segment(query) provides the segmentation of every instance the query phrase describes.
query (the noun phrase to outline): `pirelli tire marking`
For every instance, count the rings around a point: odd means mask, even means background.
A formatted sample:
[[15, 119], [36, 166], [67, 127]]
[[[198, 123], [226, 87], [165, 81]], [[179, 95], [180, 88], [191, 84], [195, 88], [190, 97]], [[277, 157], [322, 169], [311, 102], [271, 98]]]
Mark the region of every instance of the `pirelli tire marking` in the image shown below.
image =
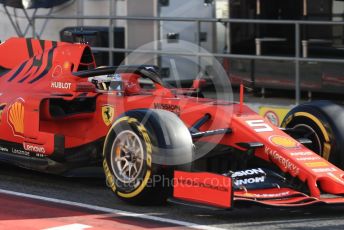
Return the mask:
[[104, 156], [103, 165], [103, 167], [106, 178], [106, 183], [109, 188], [114, 192], [116, 192], [116, 187], [114, 177], [109, 168], [106, 160]]
[[[131, 117], [125, 116], [115, 121], [108, 133], [104, 143], [103, 158], [103, 166], [106, 178], [107, 185], [111, 188], [114, 193], [115, 191], [117, 195], [124, 198], [131, 198], [136, 196], [142, 192], [142, 191], [147, 185], [151, 176], [152, 158], [152, 144], [150, 138], [146, 129], [137, 119]], [[143, 139], [145, 145], [146, 155], [146, 163], [147, 169], [142, 181], [139, 186], [129, 193], [124, 193], [118, 190], [116, 186], [115, 177], [108, 164], [105, 154], [105, 149], [108, 142], [108, 138], [110, 133], [113, 129], [116, 126], [122, 122], [126, 122], [130, 125], [134, 125], [137, 129], [138, 133]]]
[[325, 142], [323, 144], [322, 153], [322, 157], [327, 160], [329, 160], [331, 149], [330, 138], [328, 133], [325, 127], [319, 119], [313, 115], [307, 112], [297, 112], [294, 114], [290, 114], [292, 115], [288, 116], [284, 124], [282, 125], [285, 127], [291, 122], [293, 117], [305, 117], [309, 119], [315, 123], [319, 128], [324, 137]]

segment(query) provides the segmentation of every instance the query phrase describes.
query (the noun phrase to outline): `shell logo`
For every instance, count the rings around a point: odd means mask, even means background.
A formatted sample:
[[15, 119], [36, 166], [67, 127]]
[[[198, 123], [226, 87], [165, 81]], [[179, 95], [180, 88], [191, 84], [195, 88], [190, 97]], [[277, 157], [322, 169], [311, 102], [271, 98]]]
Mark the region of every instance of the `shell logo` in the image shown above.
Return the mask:
[[271, 143], [277, 146], [289, 149], [294, 148], [296, 148], [300, 147], [300, 144], [294, 140], [288, 137], [276, 135], [275, 136], [271, 136], [269, 139]]
[[16, 134], [23, 134], [24, 132], [24, 106], [22, 102], [21, 102], [18, 101], [11, 105], [11, 106], [9, 110], [9, 114], [8, 118], [9, 122], [13, 129]]

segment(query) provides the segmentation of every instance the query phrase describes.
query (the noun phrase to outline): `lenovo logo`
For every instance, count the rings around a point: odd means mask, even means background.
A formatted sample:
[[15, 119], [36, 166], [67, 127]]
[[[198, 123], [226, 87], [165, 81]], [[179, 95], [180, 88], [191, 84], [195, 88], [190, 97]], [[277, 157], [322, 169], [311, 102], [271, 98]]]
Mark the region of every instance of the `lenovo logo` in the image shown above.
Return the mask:
[[26, 151], [34, 152], [39, 153], [40, 153], [44, 154], [46, 151], [44, 147], [42, 146], [31, 144], [24, 143], [23, 146]]

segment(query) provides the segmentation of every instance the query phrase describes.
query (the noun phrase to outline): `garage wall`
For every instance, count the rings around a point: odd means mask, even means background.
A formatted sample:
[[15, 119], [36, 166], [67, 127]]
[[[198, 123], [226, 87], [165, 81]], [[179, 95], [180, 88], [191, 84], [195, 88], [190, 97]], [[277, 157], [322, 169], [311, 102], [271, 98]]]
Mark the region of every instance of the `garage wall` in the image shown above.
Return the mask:
[[[77, 26], [77, 20], [48, 20], [47, 26], [43, 33], [41, 37], [45, 39], [59, 40], [59, 31], [63, 28], [69, 26]], [[85, 15], [109, 15], [110, 11], [109, 6], [109, 0], [81, 0], [84, 6], [83, 10]], [[3, 5], [0, 5], [0, 40], [5, 40], [10, 37], [17, 36], [4, 10]], [[77, 15], [78, 5], [76, 0], [73, 0], [65, 4], [54, 8], [52, 13], [60, 16], [67, 15]], [[126, 15], [126, 1], [122, 0], [111, 0], [115, 2], [115, 9], [112, 11], [118, 15]], [[16, 9], [17, 16], [17, 20], [21, 28], [25, 29], [27, 25], [27, 21], [24, 16], [24, 15], [20, 9]], [[91, 25], [108, 26], [109, 22], [106, 20], [86, 20], [82, 23], [85, 25]], [[36, 27], [38, 32], [41, 30], [44, 20], [37, 20]], [[48, 9], [39, 9], [38, 12], [39, 15], [43, 15], [48, 14]], [[117, 22], [117, 26], [124, 26], [126, 22], [121, 21]], [[8, 7], [10, 13], [14, 16], [14, 8]], [[33, 36], [31, 31], [25, 37], [29, 37]], [[30, 15], [34, 12], [31, 8], [28, 12]], [[141, 0], [130, 0], [136, 2]]]
[[[127, 23], [126, 36], [125, 34], [126, 40], [127, 48], [131, 49], [135, 49], [144, 46], [144, 49], [155, 49], [157, 44], [152, 41], [158, 40], [158, 34], [157, 30], [158, 26], [158, 22], [154, 21], [144, 21], [134, 20], [136, 21], [128, 20]], [[127, 2], [127, 16], [157, 17], [157, 0], [131, 0]], [[126, 64], [143, 64], [141, 63], [150, 64], [156, 64], [156, 56], [148, 54], [143, 55], [141, 54], [133, 54], [126, 59]]]

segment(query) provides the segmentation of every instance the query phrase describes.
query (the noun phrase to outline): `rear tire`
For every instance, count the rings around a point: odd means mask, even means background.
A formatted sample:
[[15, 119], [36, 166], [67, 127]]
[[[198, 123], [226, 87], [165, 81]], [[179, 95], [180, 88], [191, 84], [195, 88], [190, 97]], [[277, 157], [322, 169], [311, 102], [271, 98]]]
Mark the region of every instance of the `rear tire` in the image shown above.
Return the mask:
[[[103, 167], [105, 172], [108, 185], [119, 198], [128, 202], [139, 204], [160, 204], [165, 202], [167, 197], [171, 194], [173, 169], [185, 163], [191, 164], [193, 146], [190, 133], [182, 121], [174, 114], [170, 112], [161, 110], [135, 110], [128, 112], [123, 116], [116, 120], [108, 134], [104, 146], [104, 156]], [[184, 162], [179, 162], [180, 154], [183, 154]], [[179, 135], [171, 135], [176, 132]]]
[[344, 169], [344, 111], [343, 107], [334, 103], [327, 101], [315, 101], [317, 102], [306, 103], [295, 107], [287, 114], [282, 123], [282, 127], [289, 128], [295, 128], [301, 135], [296, 134], [296, 137], [305, 137], [312, 140], [312, 144], [309, 148], [340, 168]]

